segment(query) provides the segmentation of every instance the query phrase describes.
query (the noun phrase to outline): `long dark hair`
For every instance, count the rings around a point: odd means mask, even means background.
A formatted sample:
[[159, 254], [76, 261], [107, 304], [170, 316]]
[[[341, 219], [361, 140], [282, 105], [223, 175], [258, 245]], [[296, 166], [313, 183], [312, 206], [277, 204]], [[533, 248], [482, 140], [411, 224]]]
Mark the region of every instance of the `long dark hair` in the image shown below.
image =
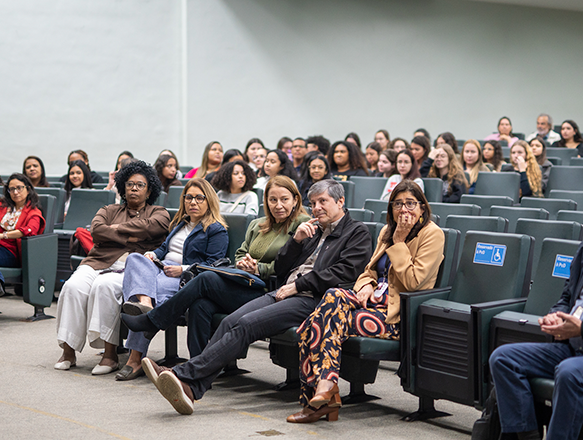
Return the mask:
[[406, 243], [409, 242], [417, 236], [420, 230], [428, 224], [431, 220], [431, 208], [421, 188], [414, 182], [410, 180], [402, 180], [393, 190], [391, 193], [387, 209], [387, 218], [386, 218], [388, 229], [383, 238], [383, 242], [387, 243], [389, 246], [393, 246], [393, 236], [397, 227], [397, 223], [394, 218], [393, 214], [392, 203], [397, 196], [404, 192], [410, 192], [421, 204], [423, 211], [420, 221], [416, 223], [409, 233], [405, 241]]
[[76, 166], [82, 170], [84, 177], [82, 182], [80, 188], [89, 188], [89, 189], [93, 188], [90, 169], [88, 167], [82, 160], [78, 160], [70, 163], [68, 170], [67, 175], [66, 181], [64, 187], [67, 193], [67, 197], [69, 197], [73, 188], [74, 188], [73, 184], [71, 183], [69, 175], [72, 168]]
[[40, 164], [41, 172], [41, 177], [37, 186], [40, 187], [50, 187], [50, 185], [46, 177], [45, 169], [43, 161], [38, 157], [36, 156], [31, 156], [33, 155], [26, 157], [23, 163], [23, 169], [22, 174], [26, 175], [26, 162], [29, 160], [35, 160]]
[[444, 132], [439, 135], [435, 140], [434, 147], [438, 144], [437, 140], [441, 137], [444, 143], [445, 143], [451, 146], [454, 151], [454, 153], [459, 154], [459, 150], [457, 142], [455, 136], [450, 132]]
[[333, 173], [337, 171], [337, 166], [334, 160], [334, 153], [336, 148], [340, 145], [346, 147], [349, 154], [349, 165], [350, 169], [362, 169], [368, 176], [368, 169], [366, 165], [366, 160], [364, 156], [360, 150], [356, 146], [350, 142], [346, 141], [336, 141], [331, 147], [328, 154], [328, 161], [331, 167], [331, 172]]
[[[504, 161], [503, 153], [502, 148], [499, 142], [495, 140], [489, 140], [484, 142], [484, 146], [489, 143], [494, 149], [494, 154], [493, 158], [489, 161], [485, 161], [485, 163], [489, 163], [493, 165], [495, 171], [498, 171], [500, 167], [500, 163]], [[482, 146], [482, 156], [483, 154], [483, 148]]]
[[[277, 155], [280, 162], [282, 168], [277, 174], [288, 177], [295, 182], [297, 181], [297, 173], [294, 167], [292, 162], [289, 158], [286, 153], [281, 150], [269, 150], [266, 155], [266, 158], [269, 154], [273, 153]], [[265, 173], [262, 169], [263, 176]]]
[[407, 179], [409, 180], [413, 180], [421, 177], [419, 170], [419, 166], [415, 158], [410, 150], [401, 150], [397, 155], [395, 159], [395, 166], [397, 166], [398, 159], [400, 155], [406, 155], [410, 158], [411, 162], [411, 167], [407, 175], [403, 177], [403, 180]]
[[[170, 179], [166, 178], [163, 174], [163, 170], [166, 166], [170, 159], [174, 159], [176, 160], [174, 156], [163, 154], [158, 157], [154, 165], [156, 171], [159, 179], [162, 184], [164, 191], [167, 192], [169, 188], [176, 179], [176, 174], [174, 175], [174, 179]], [[207, 154], [208, 156], [208, 151]]]
[[[573, 140], [580, 143], [583, 142], [583, 137], [581, 133], [578, 125], [575, 121], [571, 120], [565, 120], [561, 125], [561, 129], [563, 124], [567, 123], [572, 126], [572, 127], [575, 131], [574, 137]], [[561, 132], [561, 139], [558, 143], [559, 147], [566, 147], [566, 140], [563, 138], [562, 133], [562, 129]]]
[[424, 154], [422, 159], [418, 162], [422, 164], [424, 160], [428, 157], [430, 150], [431, 147], [430, 142], [428, 138], [424, 136], [416, 136], [412, 139], [411, 144], [415, 143], [420, 146], [424, 149]]
[[4, 197], [1, 206], [3, 207], [7, 207], [11, 210], [14, 210], [16, 206], [11, 197], [9, 190], [9, 185], [12, 180], [17, 180], [23, 183], [26, 188], [28, 193], [25, 205], [29, 204], [30, 208], [40, 208], [39, 198], [30, 180], [26, 175], [19, 173], [13, 173], [7, 180], [4, 186]]
[[344, 140], [347, 141], [350, 139], [354, 140], [359, 150], [362, 148], [362, 145], [359, 137], [357, 133], [353, 132], [351, 132], [347, 134]]
[[543, 150], [540, 156], [536, 157], [535, 155], [536, 160], [539, 165], [543, 165], [547, 160], [547, 156], [546, 151], [547, 151], [548, 143], [541, 137], [537, 136], [529, 141], [529, 145], [531, 146], [531, 151], [532, 149], [532, 144], [535, 140], [541, 143]]
[[[134, 159], [134, 155], [129, 151], [125, 150], [120, 153], [117, 158], [116, 163], [114, 167], [114, 171], [117, 171], [118, 169], [117, 167], [120, 157], [124, 155], [129, 157], [130, 158]], [[178, 165], [178, 162], [177, 163]]]

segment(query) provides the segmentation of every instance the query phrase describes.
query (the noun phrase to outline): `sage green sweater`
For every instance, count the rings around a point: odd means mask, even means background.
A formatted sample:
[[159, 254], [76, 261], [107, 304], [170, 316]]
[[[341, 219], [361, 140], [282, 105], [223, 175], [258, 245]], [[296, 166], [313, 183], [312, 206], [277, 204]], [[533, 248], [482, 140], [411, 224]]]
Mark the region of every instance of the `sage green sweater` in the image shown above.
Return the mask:
[[290, 226], [286, 234], [280, 224], [276, 224], [271, 230], [265, 234], [261, 234], [259, 225], [265, 221], [265, 217], [259, 218], [252, 221], [247, 230], [245, 240], [235, 254], [235, 260], [238, 261], [244, 258], [247, 252], [258, 261], [258, 269], [260, 278], [267, 281], [271, 275], [275, 275], [274, 266], [274, 261], [280, 249], [290, 238], [300, 224], [310, 219], [307, 215], [301, 214]]

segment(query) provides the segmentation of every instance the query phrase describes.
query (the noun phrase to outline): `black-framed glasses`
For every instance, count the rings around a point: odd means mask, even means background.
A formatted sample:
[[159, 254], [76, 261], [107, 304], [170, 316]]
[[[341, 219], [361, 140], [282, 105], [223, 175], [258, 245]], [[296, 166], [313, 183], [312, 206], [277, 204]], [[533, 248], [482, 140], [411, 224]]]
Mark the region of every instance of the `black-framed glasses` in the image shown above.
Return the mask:
[[406, 200], [405, 202], [399, 201], [395, 201], [391, 202], [391, 204], [394, 210], [401, 210], [403, 206], [405, 206], [407, 210], [411, 211], [415, 209], [417, 205], [423, 203], [418, 201]]
[[25, 188], [25, 186], [23, 185], [18, 185], [20, 186], [10, 187], [7, 188], [8, 192], [14, 194], [14, 193], [18, 193], [22, 192]]
[[130, 190], [134, 188], [134, 186], [138, 188], [138, 190], [142, 190], [146, 188], [147, 184], [143, 182], [139, 182], [127, 181], [125, 183], [125, 188], [128, 190]]
[[201, 204], [202, 203], [206, 200], [206, 196], [201, 194], [194, 196], [190, 194], [186, 194], [184, 197], [185, 202], [188, 203], [192, 203], [193, 199], [197, 204]]

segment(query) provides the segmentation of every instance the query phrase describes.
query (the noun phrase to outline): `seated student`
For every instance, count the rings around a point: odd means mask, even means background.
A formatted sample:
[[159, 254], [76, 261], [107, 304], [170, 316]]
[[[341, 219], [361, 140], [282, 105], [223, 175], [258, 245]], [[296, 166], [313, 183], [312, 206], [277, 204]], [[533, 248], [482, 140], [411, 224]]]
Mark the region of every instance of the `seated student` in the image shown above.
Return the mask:
[[431, 147], [429, 140], [424, 136], [415, 136], [412, 140], [409, 148], [416, 160], [419, 165], [420, 163], [420, 171], [421, 177], [426, 177], [433, 162], [429, 155]]
[[315, 151], [319, 151], [322, 155], [327, 156], [331, 144], [328, 139], [321, 135], [317, 135], [306, 138], [306, 143], [308, 152]]
[[375, 337], [382, 339], [399, 339], [400, 306], [399, 293], [433, 288], [443, 256], [444, 238], [443, 231], [431, 221], [431, 209], [421, 189], [412, 180], [404, 180], [396, 186], [390, 196], [388, 207], [387, 224], [381, 231], [376, 249], [370, 261], [354, 286], [354, 290], [334, 289], [328, 290], [316, 309], [304, 322], [296, 332], [301, 335], [300, 350], [300, 371], [301, 385], [300, 404], [304, 407], [302, 411], [286, 418], [289, 423], [309, 423], [317, 421], [324, 416], [331, 421], [337, 420], [340, 401], [338, 385], [342, 348], [342, 343], [351, 336]]
[[[179, 209], [169, 227], [170, 233], [163, 244], [157, 249], [144, 254], [132, 253], [127, 258], [124, 271], [123, 288], [124, 303], [122, 308], [125, 313], [136, 315], [159, 306], [172, 297], [179, 289], [180, 277], [185, 269], [195, 263], [211, 264], [226, 255], [229, 241], [225, 222], [220, 214], [218, 198], [213, 188], [206, 180], [199, 178], [192, 178], [185, 186], [182, 192]], [[136, 333], [130, 330], [125, 347], [131, 350], [127, 364], [116, 374], [116, 380], [131, 380], [143, 374], [141, 367], [141, 358], [147, 354], [149, 340], [141, 333]]]
[[500, 172], [503, 165], [507, 165], [506, 164], [503, 153], [502, 148], [499, 142], [494, 140], [491, 140], [484, 143], [483, 149], [483, 160], [485, 165], [491, 168], [492, 171], [496, 172]]
[[177, 170], [175, 178], [180, 179], [184, 177], [181, 171], [180, 172], [180, 167], [178, 159], [176, 155], [173, 151], [168, 149], [164, 149], [159, 153], [158, 158], [163, 155], [169, 155], [173, 157], [176, 161], [176, 168]]
[[375, 174], [375, 177], [383, 177], [388, 178], [395, 174], [399, 173], [396, 168], [396, 157], [398, 153], [396, 150], [386, 149], [381, 152], [379, 156], [378, 167], [379, 172]]
[[[92, 183], [103, 183], [104, 181], [101, 175], [91, 170], [87, 153], [84, 151], [79, 149], [71, 152], [68, 157], [67, 164], [70, 169], [70, 167], [72, 162], [80, 160], [83, 161], [90, 173], [90, 179]], [[66, 182], [68, 177], [68, 173], [60, 178], [60, 182]]]
[[114, 170], [109, 172], [108, 183], [105, 189], [110, 190], [115, 190], [115, 175], [120, 168], [124, 165], [128, 163], [128, 159], [134, 159], [134, 155], [128, 151], [122, 151], [118, 156], [114, 169]]
[[[4, 196], [0, 206], [0, 267], [19, 267], [21, 263], [21, 238], [42, 234], [45, 227], [45, 221], [40, 210], [39, 198], [31, 182], [24, 174], [14, 173], [8, 179], [3, 189]], [[0, 296], [4, 295], [4, 278], [0, 272]]]
[[437, 138], [435, 140], [434, 147], [438, 145], [439, 144], [444, 143], [450, 145], [457, 157], [459, 154], [458, 144], [454, 135], [450, 132], [445, 132], [440, 134], [439, 134]]
[[302, 197], [302, 202], [304, 206], [310, 206], [310, 202], [308, 198], [308, 194], [309, 190], [313, 184], [319, 181], [331, 178], [330, 168], [327, 159], [318, 151], [314, 151], [306, 154], [304, 162], [299, 186]]
[[358, 148], [354, 143], [346, 141], [337, 141], [330, 148], [327, 158], [331, 168], [331, 174], [336, 178], [347, 181], [349, 176], [368, 176], [368, 173], [365, 158]]
[[299, 179], [304, 158], [308, 151], [307, 147], [306, 142], [303, 138], [299, 137], [294, 139], [292, 144], [292, 148], [291, 150], [293, 166], [296, 172], [296, 175]]
[[291, 161], [292, 157], [291, 154], [291, 150], [293, 143], [292, 139], [286, 136], [284, 136], [278, 141], [276, 149], [279, 150], [283, 151], [288, 157]]
[[459, 162], [450, 146], [446, 144], [439, 144], [433, 152], [435, 153], [435, 158], [428, 175], [430, 177], [442, 178], [443, 184], [443, 203], [459, 203], [461, 199], [461, 195], [466, 193], [468, 184], [465, 175]]
[[502, 167], [502, 172], [516, 172], [520, 173], [520, 198], [525, 197], [542, 197], [542, 177], [540, 168], [529, 146], [525, 141], [520, 140], [515, 143], [511, 149], [511, 163]]
[[544, 193], [546, 189], [550, 175], [551, 169], [553, 165], [547, 158], [546, 152], [547, 144], [542, 138], [536, 137], [529, 141], [529, 143], [532, 152], [535, 157], [537, 162], [541, 169], [541, 191]]
[[255, 164], [255, 156], [258, 151], [262, 149], [266, 150], [264, 143], [258, 138], [251, 138], [247, 143], [245, 148], [244, 153], [246, 157], [248, 165], [255, 171], [257, 171]]
[[180, 414], [191, 414], [194, 410], [194, 400], [200, 400], [224, 367], [241, 355], [252, 342], [280, 333], [291, 327], [300, 325], [314, 310], [324, 293], [330, 288], [351, 288], [371, 256], [371, 238], [367, 228], [363, 223], [352, 220], [349, 214], [344, 212], [344, 190], [340, 184], [332, 180], [324, 180], [312, 185], [309, 196], [311, 201], [314, 218], [300, 225], [293, 236], [279, 252], [275, 265], [279, 288], [246, 304], [224, 319], [202, 353], [185, 363], [172, 369], [164, 369], [146, 357], [142, 362], [142, 366], [159, 391]]
[[370, 174], [373, 175], [378, 172], [378, 168], [377, 163], [378, 165], [379, 156], [382, 150], [382, 148], [380, 144], [376, 142], [372, 142], [367, 145], [365, 154], [366, 160]]
[[560, 299], [539, 322], [542, 331], [555, 337], [552, 343], [527, 343], [507, 344], [497, 348], [491, 355], [489, 362], [498, 402], [502, 433], [517, 433], [518, 439], [540, 440], [531, 385], [528, 380], [535, 377], [554, 379], [555, 385], [552, 400], [552, 415], [546, 436], [546, 440], [569, 439], [577, 439], [583, 425], [583, 359], [581, 313], [583, 304], [582, 292], [583, 284], [583, 243], [579, 247], [571, 264], [570, 277], [566, 282]]
[[255, 151], [254, 154], [252, 161], [255, 167], [254, 169], [256, 176], [263, 167], [266, 157], [268, 150], [265, 148], [260, 148]]
[[159, 179], [162, 184], [162, 190], [167, 193], [168, 193], [170, 186], [182, 186], [181, 182], [176, 178], [177, 172], [177, 161], [173, 156], [164, 154], [159, 156], [154, 165], [156, 171]]
[[66, 198], [64, 210], [64, 214], [66, 215], [70, 205], [71, 193], [74, 188], [86, 188], [90, 189], [93, 188], [90, 172], [84, 161], [79, 160], [71, 162], [64, 187], [66, 194]]
[[[126, 321], [132, 330], [156, 332], [160, 329], [164, 330], [171, 326], [183, 314], [188, 310], [188, 345], [191, 358], [199, 355], [207, 344], [211, 334], [212, 317], [216, 313], [231, 313], [248, 302], [266, 293], [250, 286], [244, 286], [224, 278], [213, 272], [205, 272], [198, 275], [172, 298], [147, 314], [129, 318], [135, 322]], [[266, 216], [252, 221], [247, 230], [245, 240], [235, 254], [235, 262], [237, 268], [258, 276], [267, 283], [270, 277], [275, 274], [274, 261], [280, 248], [287, 242], [300, 224], [310, 219], [302, 206], [298, 190], [292, 180], [284, 176], [276, 176], [267, 183], [264, 198]]]
[[477, 140], [471, 139], [465, 142], [462, 149], [461, 158], [464, 171], [469, 172], [470, 178], [470, 186], [468, 189], [468, 194], [474, 194], [476, 183], [478, 178], [479, 172], [488, 172], [491, 170], [483, 163], [482, 156], [482, 152], [480, 144]]
[[402, 138], [398, 137], [392, 140], [390, 144], [389, 149], [394, 151], [399, 152], [405, 149], [409, 149], [410, 145], [408, 141]]
[[44, 164], [40, 158], [36, 156], [28, 156], [23, 163], [23, 169], [22, 174], [26, 175], [29, 179], [34, 187], [51, 187], [46, 177], [45, 169]]
[[[246, 158], [243, 152], [237, 149], [229, 149], [223, 154], [223, 158], [221, 163], [221, 167], [228, 163], [236, 161], [242, 161], [247, 162]], [[210, 172], [205, 176], [205, 180], [211, 183], [220, 168], [215, 171]]]
[[295, 183], [297, 180], [297, 173], [293, 166], [292, 162], [282, 150], [270, 150], [267, 155], [261, 174], [253, 188], [265, 189], [269, 179], [278, 175], [282, 175], [292, 179]]
[[360, 139], [360, 138], [357, 133], [353, 132], [349, 132], [346, 136], [344, 140], [351, 143], [357, 147], [360, 152], [362, 148], [362, 146]]
[[217, 171], [223, 160], [223, 147], [218, 141], [210, 141], [205, 147], [202, 158], [202, 163], [200, 167], [191, 169], [184, 177], [188, 179], [195, 177], [205, 178], [209, 173]]
[[391, 141], [390, 136], [388, 131], [384, 129], [383, 129], [376, 131], [374, 141], [380, 145], [381, 149], [381, 151], [388, 149], [390, 145]]
[[143, 161], [136, 161], [124, 166], [116, 175], [116, 185], [123, 203], [109, 205], [100, 209], [92, 220], [91, 233], [95, 245], [64, 285], [59, 296], [57, 307], [57, 341], [64, 352], [53, 368], [60, 370], [67, 370], [76, 365], [76, 351], [81, 352], [88, 337], [91, 347], [104, 349], [102, 359], [91, 373], [96, 375], [107, 374], [118, 369], [119, 315], [121, 309], [123, 273], [127, 253], [136, 252], [143, 253], [157, 248], [164, 241], [170, 220], [168, 213], [163, 207], [153, 205], [161, 191], [161, 185], [154, 169]]
[[563, 147], [573, 149], [578, 149], [578, 157], [583, 157], [583, 137], [581, 133], [577, 124], [572, 120], [567, 120], [562, 123], [561, 128], [561, 140], [556, 142], [550, 146], [554, 148], [559, 147]]
[[217, 194], [220, 204], [220, 212], [225, 213], [241, 213], [258, 215], [259, 207], [257, 195], [251, 190], [256, 181], [256, 174], [245, 161], [235, 161], [223, 165], [215, 175], [212, 181], [213, 187], [218, 190]]
[[519, 140], [512, 132], [512, 126], [511, 122], [509, 118], [504, 116], [499, 119], [498, 126], [498, 132], [487, 136], [483, 139], [486, 141], [492, 140], [501, 141], [506, 141], [510, 148], [515, 142]]
[[411, 151], [406, 150], [397, 153], [396, 162], [396, 167], [399, 174], [392, 175], [388, 180], [383, 190], [380, 198], [383, 200], [388, 200], [394, 188], [403, 180], [412, 180], [420, 187], [422, 192], [424, 191], [424, 185], [419, 172], [418, 165]]

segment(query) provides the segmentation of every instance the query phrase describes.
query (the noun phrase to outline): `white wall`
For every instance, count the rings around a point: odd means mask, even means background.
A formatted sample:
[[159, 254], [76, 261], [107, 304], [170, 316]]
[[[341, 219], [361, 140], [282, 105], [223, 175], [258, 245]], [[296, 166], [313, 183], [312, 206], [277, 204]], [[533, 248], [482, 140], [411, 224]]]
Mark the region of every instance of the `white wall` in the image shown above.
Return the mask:
[[151, 162], [163, 147], [175, 150], [182, 164], [199, 165], [203, 145], [216, 138], [227, 148], [243, 148], [249, 137], [260, 136], [272, 148], [280, 136], [304, 136], [321, 133], [336, 141], [350, 131], [356, 131], [368, 142], [378, 128], [387, 128], [393, 136], [410, 137], [414, 129], [424, 125], [433, 135], [449, 129], [460, 138], [483, 137], [495, 129], [496, 122], [503, 113], [512, 118], [516, 131], [532, 131], [537, 113], [550, 112], [558, 122], [569, 117], [583, 123], [582, 95], [583, 49], [583, 13], [457, 0], [188, 0], [188, 153], [181, 154], [181, 79], [180, 0], [61, 0], [55, 3], [41, 0], [0, 1], [0, 174], [20, 170], [23, 158], [31, 153], [43, 157], [49, 174], [63, 174], [66, 169], [66, 154], [77, 147], [88, 151], [93, 170], [110, 170], [119, 151], [126, 149]]
[[80, 148], [88, 152], [92, 168], [96, 170], [111, 170], [119, 152], [126, 149], [152, 162], [162, 148], [178, 149], [180, 140], [180, 58], [179, 9], [177, 1], [111, 0], [88, 1], [70, 0], [49, 1], [31, 0], [1, 0], [0, 5], [0, 170], [3, 174], [21, 170], [23, 160], [29, 153], [42, 157], [49, 174], [66, 173], [66, 159], [69, 151]]
[[536, 115], [542, 111], [551, 113], [557, 122], [570, 117], [583, 123], [583, 111], [578, 101], [583, 92], [582, 71], [583, 13], [453, 0], [279, 0], [203, 0], [189, 2], [189, 144], [200, 148], [211, 139], [220, 139], [226, 148], [242, 148], [250, 137], [259, 136], [273, 148], [281, 135], [300, 136], [322, 133], [334, 141], [355, 130], [364, 141], [370, 141], [378, 128], [386, 128], [394, 136], [410, 138], [414, 129], [424, 126], [435, 136], [441, 131], [451, 131], [460, 138], [483, 137], [495, 130], [498, 118], [506, 113], [513, 120], [515, 131], [534, 131]]

